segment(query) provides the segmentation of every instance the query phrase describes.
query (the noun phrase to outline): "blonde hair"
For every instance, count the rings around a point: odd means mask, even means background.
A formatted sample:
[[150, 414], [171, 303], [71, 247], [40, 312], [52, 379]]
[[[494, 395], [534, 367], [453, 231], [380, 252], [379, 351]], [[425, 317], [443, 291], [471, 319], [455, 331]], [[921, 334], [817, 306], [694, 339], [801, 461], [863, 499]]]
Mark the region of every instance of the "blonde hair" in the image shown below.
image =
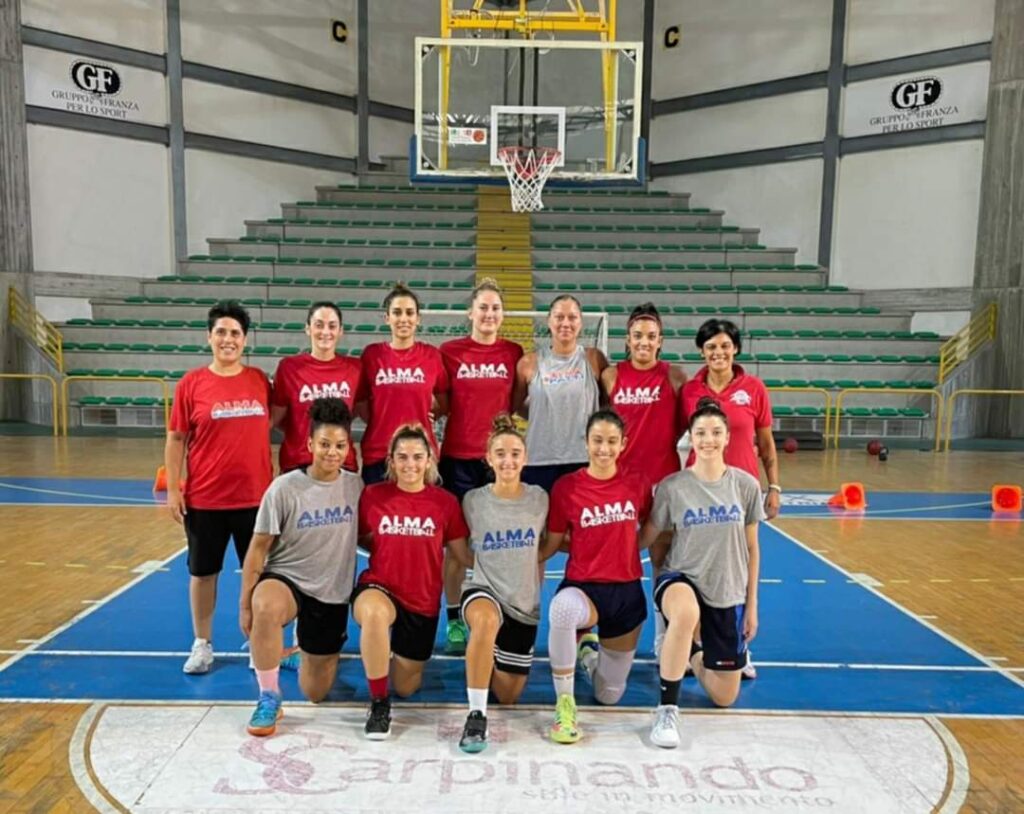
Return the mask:
[[436, 484], [439, 479], [439, 472], [427, 431], [420, 423], [408, 423], [398, 427], [392, 437], [389, 446], [388, 455], [386, 461], [386, 479], [392, 482], [397, 482], [397, 475], [393, 467], [393, 457], [398, 443], [403, 440], [418, 440], [422, 442], [427, 452], [428, 461], [424, 477], [424, 482], [431, 485]]
[[473, 289], [470, 296], [470, 306], [474, 303], [480, 294], [486, 291], [490, 291], [495, 293], [499, 296], [504, 306], [504, 292], [497, 280], [491, 277], [483, 277]]
[[487, 439], [486, 447], [489, 451], [491, 446], [496, 439], [505, 435], [510, 435], [516, 437], [525, 445], [525, 438], [518, 426], [514, 417], [507, 413], [500, 413], [493, 418], [491, 431]]

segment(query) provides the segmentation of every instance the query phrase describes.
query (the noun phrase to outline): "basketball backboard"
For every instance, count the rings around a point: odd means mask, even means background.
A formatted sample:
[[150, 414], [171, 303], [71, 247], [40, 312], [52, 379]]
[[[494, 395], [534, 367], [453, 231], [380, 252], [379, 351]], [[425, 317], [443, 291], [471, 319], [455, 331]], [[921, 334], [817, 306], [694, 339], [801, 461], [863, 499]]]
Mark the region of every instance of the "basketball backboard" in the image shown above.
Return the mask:
[[644, 182], [645, 154], [640, 132], [642, 65], [642, 44], [637, 42], [608, 42], [581, 40], [507, 39], [503, 35], [460, 38], [416, 38], [415, 129], [410, 152], [410, 179], [415, 182], [446, 182], [505, 183], [505, 174], [497, 155], [501, 147], [528, 146], [558, 149], [562, 154], [549, 179], [548, 186], [635, 185]]

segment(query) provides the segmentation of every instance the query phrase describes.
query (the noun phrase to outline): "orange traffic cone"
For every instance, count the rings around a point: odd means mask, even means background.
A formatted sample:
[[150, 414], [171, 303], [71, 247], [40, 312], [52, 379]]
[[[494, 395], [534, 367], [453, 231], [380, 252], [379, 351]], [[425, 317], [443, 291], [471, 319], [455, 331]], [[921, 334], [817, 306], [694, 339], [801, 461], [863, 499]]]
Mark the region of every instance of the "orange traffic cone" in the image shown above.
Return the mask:
[[[167, 492], [167, 476], [165, 466], [161, 465], [156, 471], [153, 489], [154, 492]], [[185, 485], [185, 481], [179, 481], [179, 487], [180, 491], [184, 492]]]
[[1022, 509], [1022, 487], [1015, 485], [997, 484], [992, 487], [991, 496], [991, 501], [992, 511], [1003, 513], [1020, 513]]
[[862, 511], [867, 506], [864, 488], [860, 482], [842, 483], [840, 490], [827, 501], [829, 506], [842, 508], [848, 510]]

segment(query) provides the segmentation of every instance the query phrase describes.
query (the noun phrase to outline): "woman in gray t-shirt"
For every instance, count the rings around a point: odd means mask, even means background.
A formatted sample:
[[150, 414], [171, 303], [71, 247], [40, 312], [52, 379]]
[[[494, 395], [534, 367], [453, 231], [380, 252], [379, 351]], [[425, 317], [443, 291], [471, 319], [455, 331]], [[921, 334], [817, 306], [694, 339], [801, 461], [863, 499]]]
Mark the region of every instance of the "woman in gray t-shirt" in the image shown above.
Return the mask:
[[[729, 440], [728, 419], [714, 399], [701, 399], [690, 419], [690, 432], [695, 458], [693, 466], [666, 478], [657, 487], [652, 513], [642, 529], [640, 547], [654, 544], [651, 561], [663, 571], [656, 581], [654, 603], [668, 625], [660, 659], [661, 697], [651, 734], [652, 743], [671, 749], [679, 744], [677, 725], [679, 687], [688, 663], [715, 705], [728, 707], [737, 699], [748, 643], [757, 635], [759, 554], [757, 528], [764, 515], [758, 482], [745, 471], [725, 465], [724, 452]], [[670, 545], [654, 543], [660, 534], [672, 531]]]
[[486, 461], [495, 473], [495, 482], [467, 492], [463, 501], [463, 513], [469, 529], [475, 567], [462, 586], [461, 611], [470, 633], [466, 656], [467, 689], [469, 712], [459, 746], [464, 752], [478, 752], [486, 748], [487, 689], [491, 689], [501, 704], [515, 704], [525, 687], [532, 662], [540, 614], [540, 583], [539, 555], [548, 512], [548, 494], [538, 486], [521, 483], [520, 476], [526, 460], [526, 444], [510, 416], [502, 414], [494, 418], [492, 431], [487, 441]]

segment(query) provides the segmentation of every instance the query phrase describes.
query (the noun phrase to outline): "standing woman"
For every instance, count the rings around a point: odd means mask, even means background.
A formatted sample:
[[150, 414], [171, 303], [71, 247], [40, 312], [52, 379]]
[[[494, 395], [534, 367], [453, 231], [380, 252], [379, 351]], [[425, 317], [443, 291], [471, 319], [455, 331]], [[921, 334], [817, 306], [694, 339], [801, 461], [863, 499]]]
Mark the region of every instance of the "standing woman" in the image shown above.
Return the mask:
[[[164, 455], [168, 486], [168, 506], [174, 520], [184, 525], [188, 544], [189, 592], [194, 641], [183, 671], [187, 674], [207, 673], [213, 664], [212, 623], [217, 594], [217, 583], [229, 540], [233, 539], [240, 566], [245, 560], [261, 499], [273, 477], [269, 437], [271, 386], [262, 370], [241, 364], [251, 318], [238, 302], [224, 300], [208, 310], [208, 340], [213, 356], [210, 365], [189, 371], [176, 387]], [[184, 494], [179, 485], [187, 465], [187, 479]]]
[[489, 688], [501, 704], [514, 704], [524, 689], [532, 662], [540, 614], [541, 577], [538, 562], [548, 509], [548, 496], [540, 487], [521, 483], [520, 476], [526, 460], [526, 445], [511, 416], [504, 414], [496, 417], [487, 444], [487, 462], [494, 473], [495, 481], [466, 493], [463, 506], [474, 554], [474, 569], [463, 587], [461, 608], [471, 633], [466, 658], [467, 689], [469, 712], [459, 745], [464, 752], [482, 752], [487, 742], [487, 700]]
[[420, 304], [416, 294], [400, 282], [387, 295], [383, 304], [385, 321], [391, 331], [391, 341], [371, 344], [364, 349], [362, 356], [362, 374], [357, 402], [357, 412], [365, 417], [367, 424], [361, 444], [362, 476], [367, 486], [385, 479], [389, 445], [396, 428], [408, 423], [415, 423], [424, 428], [435, 462], [437, 458], [437, 447], [432, 428], [432, 416], [446, 412], [448, 381], [440, 353], [435, 347], [416, 340], [416, 332], [420, 323]]
[[[516, 366], [523, 353], [520, 345], [497, 336], [503, 321], [503, 299], [501, 289], [493, 278], [484, 278], [472, 292], [469, 313], [471, 334], [467, 337], [446, 342], [439, 347], [450, 385], [448, 400], [449, 411], [439, 466], [443, 486], [461, 502], [466, 493], [487, 483], [492, 472], [485, 461], [492, 419], [497, 415], [510, 412]], [[465, 651], [467, 631], [464, 623], [459, 617], [460, 590], [466, 572], [455, 560], [447, 557], [445, 567], [445, 588], [447, 619], [447, 652], [460, 654]]]
[[685, 373], [677, 366], [659, 360], [663, 341], [661, 316], [653, 303], [647, 302], [634, 308], [628, 319], [626, 345], [627, 359], [605, 369], [601, 375], [601, 382], [608, 401], [624, 421], [626, 435], [632, 440], [619, 457], [619, 465], [642, 471], [653, 485], [680, 469], [679, 455], [675, 447], [679, 436], [679, 392], [686, 380]]
[[738, 696], [742, 668], [747, 662], [747, 647], [758, 629], [758, 578], [759, 572], [758, 523], [764, 518], [759, 484], [747, 471], [726, 464], [725, 453], [730, 440], [729, 417], [714, 399], [703, 398], [695, 408], [689, 424], [695, 460], [692, 466], [665, 479], [657, 488], [653, 510], [641, 533], [641, 546], [652, 544], [664, 530], [674, 533], [669, 546], [655, 545], [651, 560], [665, 569], [656, 582], [654, 597], [657, 610], [665, 618], [667, 629], [659, 666], [661, 695], [650, 738], [655, 745], [671, 749], [679, 745], [677, 724], [679, 687], [688, 663], [714, 704], [729, 707]]
[[[542, 560], [567, 543], [568, 559], [564, 578], [549, 607], [549, 654], [557, 702], [554, 723], [549, 733], [553, 742], [565, 744], [574, 743], [582, 737], [577, 727], [573, 680], [577, 659], [591, 679], [598, 703], [615, 704], [623, 696], [648, 605], [641, 584], [642, 571], [638, 543], [638, 524], [644, 520], [651, 503], [651, 485], [640, 474], [620, 468], [617, 462], [627, 443], [622, 419], [612, 410], [602, 409], [592, 414], [585, 425], [588, 466], [561, 478], [552, 489], [547, 538]], [[599, 634], [586, 633], [577, 644], [577, 631], [597, 626]]]
[[[682, 388], [681, 403], [683, 425], [687, 427], [702, 398], [713, 398], [727, 416], [730, 440], [724, 452], [725, 463], [746, 472], [759, 481], [758, 457], [764, 468], [768, 483], [764, 504], [765, 519], [770, 520], [778, 515], [782, 490], [780, 483], [777, 452], [772, 432], [772, 414], [770, 400], [764, 384], [758, 377], [748, 374], [734, 360], [741, 350], [741, 341], [738, 327], [730, 321], [711, 318], [701, 325], [696, 336], [696, 344], [705, 359], [705, 365]], [[743, 678], [756, 679], [756, 671], [747, 652], [748, 662], [743, 671]], [[696, 458], [692, 448], [686, 466], [692, 465]]]
[[[272, 424], [285, 433], [279, 456], [280, 473], [310, 466], [313, 454], [309, 451], [309, 410], [314, 400], [320, 398], [339, 398], [352, 411], [361, 375], [361, 365], [358, 360], [337, 355], [337, 345], [343, 334], [342, 313], [333, 302], [319, 301], [308, 309], [305, 332], [310, 339], [310, 351], [282, 359], [274, 376], [271, 415]], [[344, 466], [347, 471], [358, 472], [354, 445], [350, 443]]]
[[523, 470], [523, 481], [540, 486], [550, 494], [555, 481], [563, 475], [576, 471], [587, 464], [586, 420], [600, 404], [599, 380], [608, 363], [600, 349], [581, 346], [578, 341], [582, 326], [582, 306], [572, 295], [561, 295], [551, 303], [548, 319], [552, 345], [524, 355], [518, 364], [513, 402], [516, 412], [529, 420], [525, 443], [530, 464]]
[[359, 507], [359, 545], [370, 552], [369, 565], [361, 574], [352, 601], [354, 619], [361, 628], [360, 650], [372, 702], [364, 729], [367, 738], [378, 741], [389, 737], [391, 726], [389, 680], [397, 695], [405, 697], [419, 689], [425, 664], [430, 658], [437, 629], [439, 601], [442, 593], [442, 563], [446, 545], [467, 568], [471, 563], [466, 541], [468, 531], [458, 502], [451, 494], [435, 485], [437, 478], [436, 460], [428, 431], [419, 425], [403, 425], [393, 433], [386, 456], [386, 481], [369, 486], [363, 493]]

